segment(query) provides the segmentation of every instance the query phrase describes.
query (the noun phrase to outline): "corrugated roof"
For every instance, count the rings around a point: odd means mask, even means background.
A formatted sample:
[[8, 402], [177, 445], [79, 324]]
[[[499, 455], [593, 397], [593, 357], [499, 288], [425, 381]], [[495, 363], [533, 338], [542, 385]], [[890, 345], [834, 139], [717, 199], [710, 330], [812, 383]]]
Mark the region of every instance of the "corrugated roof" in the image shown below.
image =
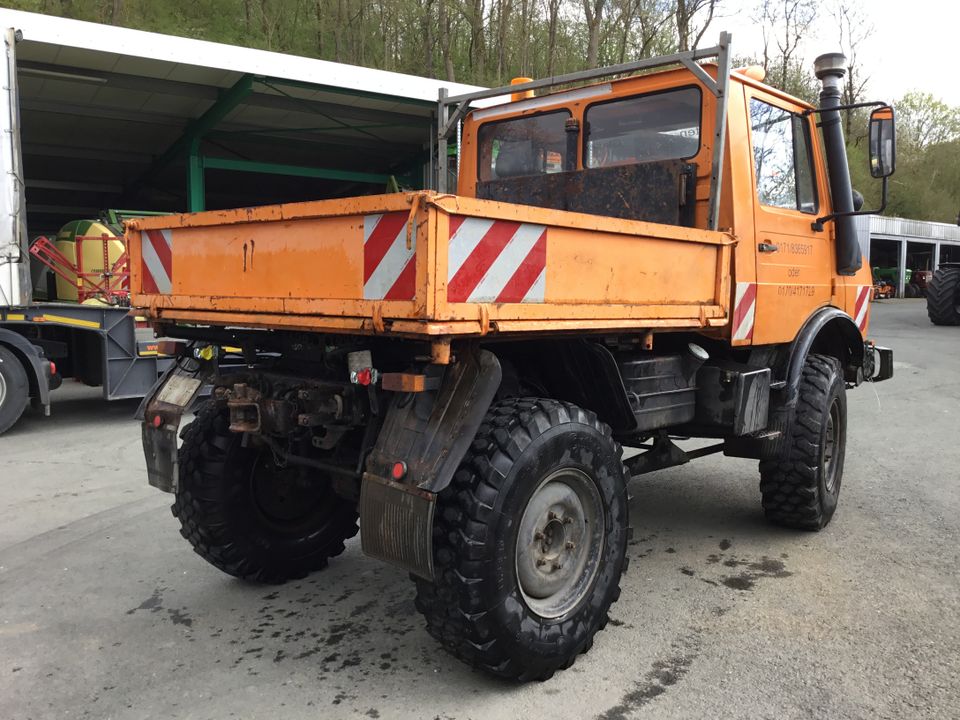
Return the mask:
[[944, 223], [933, 222], [875, 215], [870, 217], [870, 236], [879, 235], [889, 236], [894, 239], [899, 238], [933, 241], [946, 241], [960, 244], [960, 226]]

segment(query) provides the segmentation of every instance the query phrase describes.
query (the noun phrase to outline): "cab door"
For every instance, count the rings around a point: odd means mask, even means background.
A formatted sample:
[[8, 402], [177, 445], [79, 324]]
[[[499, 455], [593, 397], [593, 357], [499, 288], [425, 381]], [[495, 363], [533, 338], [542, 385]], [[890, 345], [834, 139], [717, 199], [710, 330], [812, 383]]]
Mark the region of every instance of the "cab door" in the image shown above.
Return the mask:
[[746, 88], [754, 178], [754, 210], [756, 254], [756, 288], [745, 288], [746, 293], [753, 292], [755, 299], [751, 340], [753, 344], [765, 344], [791, 341], [815, 308], [831, 302], [833, 271], [833, 253], [828, 233], [813, 230], [812, 225], [819, 213], [817, 170], [811, 149], [814, 125], [810, 116], [804, 116], [802, 107], [758, 89]]

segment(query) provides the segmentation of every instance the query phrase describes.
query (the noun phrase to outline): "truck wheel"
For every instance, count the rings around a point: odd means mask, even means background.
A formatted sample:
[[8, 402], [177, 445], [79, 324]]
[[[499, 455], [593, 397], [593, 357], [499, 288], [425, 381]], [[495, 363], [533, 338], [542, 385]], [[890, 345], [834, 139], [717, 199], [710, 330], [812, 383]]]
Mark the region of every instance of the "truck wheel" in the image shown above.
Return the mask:
[[927, 288], [927, 305], [928, 317], [934, 325], [960, 325], [960, 268], [940, 268], [935, 273]]
[[196, 419], [185, 428], [178, 456], [179, 476], [172, 512], [181, 522], [181, 533], [199, 555], [219, 569], [236, 577], [268, 583], [280, 583], [326, 567], [328, 559], [343, 552], [344, 540], [358, 533], [356, 505], [335, 494], [329, 482], [322, 477], [304, 478], [296, 468], [278, 468], [269, 450], [241, 445], [242, 435], [229, 432], [227, 414], [208, 402], [198, 413]]
[[0, 434], [12, 427], [22, 415], [29, 399], [29, 381], [25, 370], [18, 357], [6, 347], [0, 346]]
[[797, 529], [820, 530], [828, 524], [836, 509], [842, 477], [845, 449], [847, 408], [844, 382], [838, 360], [829, 356], [809, 354], [803, 367], [798, 402], [779, 458], [760, 462], [762, 504], [767, 518], [776, 524]]
[[457, 658], [501, 677], [524, 680], [546, 680], [558, 669], [566, 668], [591, 647], [594, 635], [607, 624], [609, 607], [620, 597], [619, 579], [626, 566], [628, 531], [627, 472], [621, 460], [621, 449], [595, 415], [569, 403], [535, 399], [513, 399], [492, 406], [450, 486], [438, 495], [433, 538], [436, 582], [417, 579], [416, 607], [426, 618], [429, 633]]

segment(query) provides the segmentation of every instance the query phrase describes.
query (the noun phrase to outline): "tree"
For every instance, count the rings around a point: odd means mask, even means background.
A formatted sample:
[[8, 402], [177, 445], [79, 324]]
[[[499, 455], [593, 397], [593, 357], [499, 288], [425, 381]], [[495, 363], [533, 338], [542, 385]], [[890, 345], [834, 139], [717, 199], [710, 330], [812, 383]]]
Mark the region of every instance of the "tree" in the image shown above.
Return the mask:
[[583, 8], [586, 20], [586, 28], [588, 40], [587, 51], [587, 68], [595, 68], [598, 66], [600, 38], [600, 31], [603, 20], [603, 14], [606, 3], [606, 0], [582, 0], [583, 4]]
[[804, 78], [808, 75], [798, 58], [801, 45], [817, 16], [817, 0], [762, 0], [755, 14], [755, 19], [761, 24], [763, 41], [762, 63], [768, 82], [788, 92], [803, 97], [809, 90], [809, 83]]
[[920, 151], [937, 144], [950, 142], [960, 137], [960, 108], [950, 106], [930, 94], [914, 91], [907, 94], [896, 103], [897, 120], [898, 148], [905, 148], [909, 151]]
[[[718, 4], [717, 0], [676, 0], [676, 7], [675, 12], [678, 47], [679, 51], [686, 51], [697, 48], [701, 40], [712, 21]], [[697, 16], [701, 16], [701, 25], [697, 27]]]

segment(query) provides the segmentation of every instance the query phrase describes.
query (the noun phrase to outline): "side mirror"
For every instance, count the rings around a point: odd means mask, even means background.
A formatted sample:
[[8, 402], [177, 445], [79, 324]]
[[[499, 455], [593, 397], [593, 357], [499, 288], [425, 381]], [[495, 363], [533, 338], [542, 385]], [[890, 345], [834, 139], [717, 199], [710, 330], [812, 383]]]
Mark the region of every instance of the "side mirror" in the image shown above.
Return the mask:
[[895, 124], [893, 108], [889, 106], [883, 106], [872, 111], [869, 122], [869, 159], [871, 176], [875, 178], [885, 178], [890, 176], [894, 173], [896, 160], [895, 135]]

